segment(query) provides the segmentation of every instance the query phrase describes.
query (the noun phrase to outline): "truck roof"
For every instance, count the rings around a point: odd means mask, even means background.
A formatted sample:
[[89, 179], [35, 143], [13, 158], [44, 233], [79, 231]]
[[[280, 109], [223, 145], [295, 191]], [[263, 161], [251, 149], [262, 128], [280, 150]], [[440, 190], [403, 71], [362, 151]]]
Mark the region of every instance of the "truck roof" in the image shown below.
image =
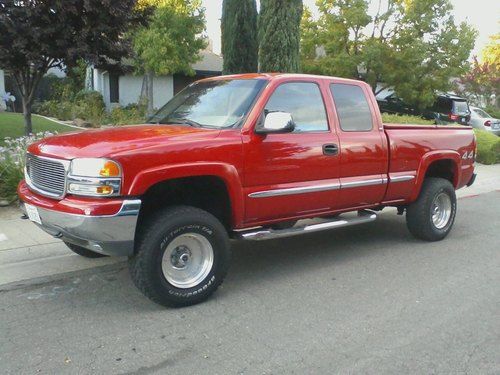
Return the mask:
[[347, 83], [362, 83], [366, 84], [365, 82], [358, 80], [337, 77], [320, 75], [303, 74], [291, 73], [252, 73], [238, 74], [217, 76], [203, 79], [200, 81], [228, 80], [226, 79], [263, 79], [267, 80], [282, 79], [294, 79], [300, 78], [302, 79], [306, 78], [321, 79], [321, 80], [325, 79], [330, 80], [334, 79], [338, 81], [343, 81]]

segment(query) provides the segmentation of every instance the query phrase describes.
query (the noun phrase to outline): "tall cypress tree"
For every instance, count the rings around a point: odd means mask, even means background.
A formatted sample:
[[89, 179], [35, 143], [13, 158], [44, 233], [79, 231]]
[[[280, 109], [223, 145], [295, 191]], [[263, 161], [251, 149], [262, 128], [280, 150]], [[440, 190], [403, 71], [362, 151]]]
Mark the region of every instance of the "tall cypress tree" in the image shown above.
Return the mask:
[[298, 72], [300, 59], [299, 54], [300, 32], [300, 24], [303, 8], [302, 0], [261, 0], [261, 6], [259, 20], [259, 38], [260, 44], [259, 57], [260, 71], [269, 72]]
[[221, 40], [222, 53], [224, 58], [223, 67], [224, 74], [252, 72], [256, 72], [258, 67], [258, 50], [257, 27], [257, 9], [255, 0], [224, 0], [223, 4], [221, 28], [222, 35]]

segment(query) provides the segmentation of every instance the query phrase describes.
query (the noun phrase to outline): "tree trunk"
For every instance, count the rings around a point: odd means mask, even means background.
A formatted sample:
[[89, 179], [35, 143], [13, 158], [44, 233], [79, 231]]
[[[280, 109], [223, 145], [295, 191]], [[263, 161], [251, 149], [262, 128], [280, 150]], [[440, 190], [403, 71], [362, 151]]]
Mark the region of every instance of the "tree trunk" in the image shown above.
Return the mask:
[[33, 133], [32, 122], [32, 111], [31, 113], [32, 107], [31, 109], [32, 104], [31, 101], [24, 97], [22, 98], [23, 114], [25, 125], [25, 135], [29, 136], [29, 135]]
[[154, 102], [153, 87], [153, 83], [154, 75], [152, 71], [147, 71], [146, 73], [147, 85], [146, 89], [147, 91], [147, 113], [148, 117], [152, 116], [154, 113]]

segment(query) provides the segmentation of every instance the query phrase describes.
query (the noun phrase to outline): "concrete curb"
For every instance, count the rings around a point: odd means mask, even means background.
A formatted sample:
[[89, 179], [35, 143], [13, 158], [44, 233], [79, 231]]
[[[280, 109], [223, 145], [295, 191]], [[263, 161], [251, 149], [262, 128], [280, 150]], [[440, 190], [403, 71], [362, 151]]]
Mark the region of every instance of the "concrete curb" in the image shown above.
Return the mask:
[[56, 123], [62, 125], [77, 129], [83, 130], [87, 130], [87, 129], [77, 126], [68, 124], [57, 119], [41, 115], [35, 114], [33, 114], [33, 115]]

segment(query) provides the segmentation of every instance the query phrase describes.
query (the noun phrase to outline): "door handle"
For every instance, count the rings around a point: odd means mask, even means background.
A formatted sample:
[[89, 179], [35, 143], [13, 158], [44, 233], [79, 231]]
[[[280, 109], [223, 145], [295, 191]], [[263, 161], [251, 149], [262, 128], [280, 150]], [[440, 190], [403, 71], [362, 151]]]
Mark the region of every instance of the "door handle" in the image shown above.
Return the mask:
[[323, 147], [323, 154], [325, 155], [334, 156], [332, 155], [337, 155], [339, 150], [337, 145], [335, 144], [324, 144]]

